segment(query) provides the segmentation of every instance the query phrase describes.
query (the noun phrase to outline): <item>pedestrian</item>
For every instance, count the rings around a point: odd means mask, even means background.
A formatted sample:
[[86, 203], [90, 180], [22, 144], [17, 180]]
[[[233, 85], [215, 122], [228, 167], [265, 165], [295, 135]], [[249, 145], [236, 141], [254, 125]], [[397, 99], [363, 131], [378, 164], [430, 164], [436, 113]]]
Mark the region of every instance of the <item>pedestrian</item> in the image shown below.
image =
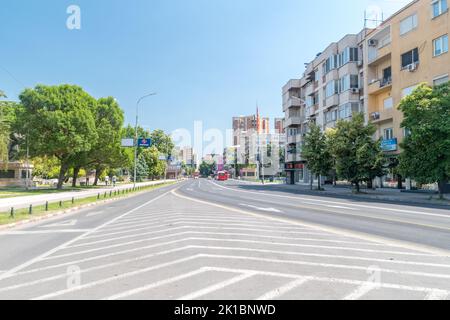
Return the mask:
[[109, 176], [106, 176], [105, 179], [105, 183], [107, 187], [109, 183]]
[[112, 182], [114, 188], [116, 185], [117, 180], [116, 176], [114, 176], [112, 178]]

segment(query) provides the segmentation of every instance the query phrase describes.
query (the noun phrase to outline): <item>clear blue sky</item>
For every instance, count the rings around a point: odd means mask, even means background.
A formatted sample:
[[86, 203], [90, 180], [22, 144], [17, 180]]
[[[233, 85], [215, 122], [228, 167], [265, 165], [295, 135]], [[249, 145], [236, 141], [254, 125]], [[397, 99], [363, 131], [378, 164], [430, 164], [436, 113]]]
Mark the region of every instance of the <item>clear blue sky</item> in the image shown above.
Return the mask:
[[[409, 0], [374, 1], [364, 0], [316, 1], [298, 0], [72, 0], [12, 0], [2, 2], [0, 13], [0, 88], [6, 92], [11, 100], [16, 100], [23, 87], [32, 87], [39, 83], [48, 84], [70, 83], [79, 85], [96, 97], [112, 95], [117, 98], [126, 113], [126, 122], [133, 122], [135, 101], [143, 94], [154, 91], [159, 95], [142, 102], [141, 123], [150, 128], [159, 128], [169, 131], [179, 128], [192, 129], [194, 120], [203, 120], [205, 128], [218, 128], [222, 130], [231, 127], [231, 116], [254, 113], [257, 100], [263, 115], [272, 117], [282, 116], [281, 87], [291, 78], [299, 77], [304, 69], [303, 64], [309, 61], [330, 42], [338, 40], [347, 33], [355, 33], [363, 28], [363, 12], [369, 5], [378, 5], [388, 16]], [[82, 29], [77, 32], [66, 29], [66, 8], [72, 4], [80, 5]]]

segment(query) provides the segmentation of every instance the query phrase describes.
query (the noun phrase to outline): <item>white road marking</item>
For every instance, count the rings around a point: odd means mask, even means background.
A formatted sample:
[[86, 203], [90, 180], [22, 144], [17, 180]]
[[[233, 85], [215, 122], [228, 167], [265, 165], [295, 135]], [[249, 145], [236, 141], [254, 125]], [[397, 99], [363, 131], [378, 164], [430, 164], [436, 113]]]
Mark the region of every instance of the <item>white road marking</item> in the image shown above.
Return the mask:
[[442, 290], [434, 289], [429, 292], [425, 298], [425, 300], [444, 300], [449, 296], [449, 292], [444, 290]]
[[245, 273], [224, 281], [218, 283], [207, 287], [179, 298], [176, 300], [193, 300], [211, 293], [225, 288], [229, 286], [254, 276], [256, 273], [252, 272], [248, 272], [250, 273]]
[[255, 209], [259, 211], [272, 212], [278, 213], [282, 213], [283, 212], [279, 210], [274, 208], [263, 208], [251, 205], [245, 204], [241, 204], [239, 205]]
[[344, 300], [358, 300], [371, 291], [378, 288], [379, 290], [380, 286], [381, 285], [373, 283], [367, 283], [362, 285], [358, 287], [348, 295], [347, 296], [342, 299]]
[[[218, 259], [229, 259], [242, 260], [262, 262], [271, 263], [286, 264], [303, 265], [319, 267], [330, 268], [334, 268], [354, 270], [358, 270], [367, 271], [368, 267], [361, 266], [345, 265], [340, 264], [320, 263], [302, 261], [290, 260], [286, 260], [263, 258], [254, 257], [234, 256], [224, 255], [204, 254], [199, 255], [202, 257]], [[407, 271], [379, 268], [380, 272], [389, 273], [400, 275], [408, 275], [425, 277], [436, 278], [450, 279], [450, 274], [427, 273], [423, 272]]]
[[[310, 281], [316, 281], [332, 283], [336, 283], [356, 285], [360, 286], [369, 284], [373, 284], [373, 282], [356, 280], [323, 277], [313, 276], [303, 276], [294, 274], [290, 274], [273, 272], [269, 272], [256, 270], [242, 269], [225, 268], [213, 267], [205, 267], [206, 270], [211, 271], [233, 272], [238, 273], [255, 272], [259, 275], [295, 279], [302, 279], [306, 278]], [[387, 283], [380, 283], [380, 287], [383, 288], [403, 290], [411, 291], [424, 292], [428, 292], [426, 293], [437, 289], [415, 286], [410, 286]], [[447, 292], [449, 295], [450, 291], [442, 290], [440, 291]]]
[[[94, 271], [112, 267], [120, 265], [139, 261], [147, 259], [154, 257], [168, 254], [181, 251], [186, 250], [187, 247], [181, 247], [183, 248], [178, 248], [155, 253], [130, 259], [122, 260], [115, 262], [106, 264], [98, 265], [94, 267], [89, 268], [80, 270], [80, 274]], [[67, 272], [63, 272], [63, 273], [53, 276], [39, 279], [14, 285], [0, 288], [0, 292], [3, 292], [31, 286], [48, 282], [68, 277], [67, 276]]]
[[280, 297], [298, 287], [308, 281], [308, 278], [300, 278], [290, 282], [283, 286], [268, 292], [255, 300], [272, 300], [276, 298]]
[[352, 210], [359, 210], [357, 209], [348, 207], [335, 205], [325, 205], [326, 207], [335, 208], [341, 209]]
[[140, 209], [160, 199], [170, 193], [172, 192], [169, 191], [147, 202], [142, 205], [137, 207], [99, 226], [94, 229], [58, 246], [57, 246], [50, 250], [30, 260], [15, 267], [0, 275], [0, 280], [8, 277], [19, 271], [24, 269], [29, 266], [35, 263], [65, 247], [83, 238], [83, 237], [93, 233], [102, 228]]
[[192, 256], [186, 258], [175, 260], [170, 262], [164, 263], [146, 268], [125, 273], [120, 274], [116, 276], [106, 278], [75, 287], [70, 288], [61, 290], [37, 297], [31, 300], [44, 300], [49, 299], [66, 294], [72, 292], [79, 291], [85, 289], [94, 287], [99, 285], [126, 278], [132, 276], [159, 269], [164, 268], [196, 259], [199, 257], [197, 256]]
[[187, 273], [171, 278], [163, 280], [144, 286], [134, 289], [117, 294], [102, 300], [116, 300], [125, 298], [142, 292], [168, 284], [175, 282], [201, 274], [207, 272], [202, 268], [197, 270]]
[[275, 254], [280, 255], [291, 255], [311, 257], [327, 258], [336, 259], [344, 259], [364, 261], [377, 262], [389, 263], [394, 264], [402, 264], [418, 266], [423, 266], [443, 268], [450, 268], [450, 264], [429, 263], [425, 262], [419, 262], [400, 260], [395, 260], [365, 257], [350, 256], [329, 254], [310, 253], [290, 251], [286, 251], [272, 250], [251, 248], [237, 247], [224, 247], [212, 246], [190, 245], [189, 248], [206, 249], [214, 250], [235, 251], [254, 252]]
[[97, 212], [92, 212], [86, 215], [86, 217], [90, 217], [100, 215], [106, 213], [106, 211], [95, 211]]
[[263, 216], [263, 215], [235, 208], [190, 197], [181, 195], [174, 190], [171, 193], [179, 198], [191, 201], [192, 202], [200, 203], [234, 212], [242, 213], [251, 216], [263, 218], [270, 221], [286, 222], [286, 223], [297, 226], [308, 227], [315, 230], [319, 230], [331, 234], [360, 239], [386, 244], [388, 246], [394, 246], [415, 251], [426, 252], [428, 256], [450, 257], [450, 251], [429, 246], [405, 241], [391, 239], [379, 236], [372, 235], [360, 232], [334, 227], [327, 226], [309, 222], [295, 220], [287, 218]]
[[[273, 229], [267, 229], [245, 228], [228, 227], [224, 227], [216, 226], [218, 227], [208, 226], [200, 226], [194, 224], [190, 225], [185, 225], [171, 229], [166, 230], [186, 229], [193, 228], [200, 229], [213, 230], [217, 229], [224, 230], [253, 231], [257, 232], [274, 233], [279, 233], [279, 230]], [[157, 227], [167, 227], [167, 225], [162, 225], [160, 226], [150, 226], [146, 227], [127, 230], [117, 232], [101, 234], [94, 236], [83, 238], [86, 239], [92, 239], [103, 238], [108, 236], [127, 233], [151, 229]], [[322, 236], [327, 236], [328, 234], [321, 232], [297, 231], [289, 231], [283, 230], [284, 235], [285, 234], [313, 235]], [[309, 230], [306, 228], [296, 228], [293, 230]], [[176, 224], [183, 224], [181, 223], [173, 223]]]
[[[381, 206], [379, 207], [366, 205], [362, 205], [351, 203], [323, 200], [308, 198], [303, 197], [299, 196], [296, 197], [292, 196], [280, 195], [276, 194], [262, 193], [265, 195], [275, 197], [279, 197], [292, 199], [299, 200], [304, 200], [314, 202], [326, 203], [333, 204], [342, 205], [346, 205], [363, 208], [367, 208], [371, 209], [391, 211], [395, 212], [410, 213], [422, 215], [427, 216], [434, 216], [439, 217], [450, 218], [450, 215], [438, 214], [430, 213], [426, 213], [422, 211], [418, 211], [399, 209], [392, 208]], [[226, 187], [219, 185], [214, 182], [210, 181], [210, 183], [214, 184], [224, 189], [230, 190], [236, 192], [243, 192], [257, 194], [261, 195], [261, 193], [253, 191], [245, 190], [236, 190], [232, 188]]]
[[69, 226], [73, 226], [77, 224], [77, 220], [75, 219], [71, 220], [69, 220], [52, 224], [49, 224], [45, 225], [39, 227], [41, 228], [49, 228], [60, 227]]

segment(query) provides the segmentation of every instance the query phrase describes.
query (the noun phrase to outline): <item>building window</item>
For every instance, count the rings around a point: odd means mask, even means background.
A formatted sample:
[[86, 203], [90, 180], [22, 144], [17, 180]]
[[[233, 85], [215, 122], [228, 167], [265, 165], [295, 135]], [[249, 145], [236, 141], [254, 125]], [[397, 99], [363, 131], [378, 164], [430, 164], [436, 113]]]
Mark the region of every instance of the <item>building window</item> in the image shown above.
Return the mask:
[[418, 86], [419, 85], [416, 85], [409, 87], [402, 90], [402, 98], [403, 98], [411, 94]]
[[411, 31], [416, 28], [417, 28], [418, 24], [418, 19], [417, 14], [414, 14], [406, 18], [400, 22], [400, 34], [403, 35]]
[[0, 171], [0, 179], [14, 179], [15, 177], [15, 171], [13, 170], [6, 170], [8, 171], [3, 170], [3, 167]]
[[437, 78], [433, 80], [433, 85], [436, 86], [447, 83], [449, 80], [449, 75], [444, 75], [446, 76], [442, 76]]
[[359, 76], [357, 75], [346, 75], [340, 79], [339, 92], [344, 92], [353, 88], [358, 89], [359, 87]]
[[341, 119], [342, 120], [351, 118], [354, 113], [359, 113], [360, 111], [360, 104], [357, 102], [350, 102], [352, 103], [347, 103], [343, 105], [339, 106], [339, 119]]
[[418, 48], [416, 48], [412, 50], [405, 53], [401, 55], [401, 63], [402, 69], [406, 69], [407, 67], [411, 65], [419, 62], [419, 55]]
[[388, 110], [393, 108], [393, 99], [394, 98], [390, 97], [384, 100], [384, 110]]
[[394, 138], [393, 132], [393, 128], [386, 128], [388, 129], [384, 129], [384, 132], [383, 136], [384, 140], [390, 140]]
[[448, 52], [448, 35], [445, 35], [433, 40], [433, 53], [434, 57], [441, 55]]
[[326, 123], [329, 123], [337, 120], [337, 110], [331, 110], [333, 111], [329, 111], [325, 113], [325, 117]]
[[433, 18], [435, 18], [441, 15], [446, 12], [447, 12], [448, 8], [447, 0], [436, 0], [432, 2], [432, 6]]
[[339, 91], [339, 82], [334, 80], [333, 80], [329, 82], [328, 82], [326, 86], [325, 93], [326, 91], [326, 98], [328, 98], [338, 93]]

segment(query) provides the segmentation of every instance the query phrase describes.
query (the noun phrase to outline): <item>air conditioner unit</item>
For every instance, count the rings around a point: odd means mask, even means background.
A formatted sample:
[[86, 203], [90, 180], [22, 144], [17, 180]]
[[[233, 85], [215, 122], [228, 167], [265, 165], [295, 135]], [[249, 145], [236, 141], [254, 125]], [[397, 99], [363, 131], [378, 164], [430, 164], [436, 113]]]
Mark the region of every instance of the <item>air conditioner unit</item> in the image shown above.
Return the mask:
[[408, 65], [408, 67], [407, 68], [409, 72], [413, 72], [417, 70], [418, 64], [416, 63], [415, 63]]
[[360, 89], [358, 88], [352, 88], [351, 91], [353, 94], [359, 94], [360, 93]]
[[373, 120], [379, 120], [380, 118], [380, 114], [379, 112], [375, 112], [371, 114], [372, 121]]
[[378, 40], [373, 39], [369, 39], [371, 40], [368, 40], [368, 45], [372, 47], [376, 47], [378, 44]]
[[360, 67], [364, 66], [363, 65], [363, 60], [362, 62], [361, 60], [357, 62], [357, 66]]

